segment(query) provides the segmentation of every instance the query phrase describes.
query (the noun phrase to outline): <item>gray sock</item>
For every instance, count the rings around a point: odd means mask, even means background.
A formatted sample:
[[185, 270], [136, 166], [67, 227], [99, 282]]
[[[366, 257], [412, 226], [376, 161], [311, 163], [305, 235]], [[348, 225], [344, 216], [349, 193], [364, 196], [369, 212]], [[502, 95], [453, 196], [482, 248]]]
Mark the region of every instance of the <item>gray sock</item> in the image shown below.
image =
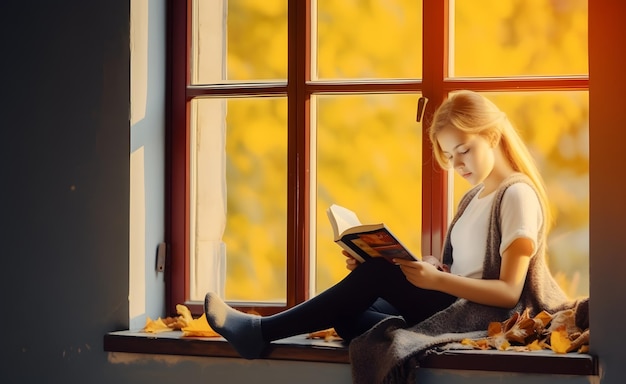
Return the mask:
[[261, 328], [261, 317], [243, 313], [232, 308], [222, 301], [220, 297], [210, 291], [205, 297], [204, 309], [207, 320], [212, 329], [225, 338], [241, 356], [247, 359], [260, 358], [268, 343], [263, 340]]

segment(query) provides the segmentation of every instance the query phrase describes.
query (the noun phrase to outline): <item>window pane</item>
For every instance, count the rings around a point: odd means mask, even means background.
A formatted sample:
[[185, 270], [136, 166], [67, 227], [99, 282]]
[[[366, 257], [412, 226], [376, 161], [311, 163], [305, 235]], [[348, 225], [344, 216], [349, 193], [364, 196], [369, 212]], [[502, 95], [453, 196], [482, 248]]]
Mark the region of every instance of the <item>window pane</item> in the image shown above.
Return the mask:
[[454, 58], [450, 70], [450, 75], [462, 77], [483, 76], [487, 77], [537, 75], [579, 75], [588, 74], [587, 48], [587, 0], [538, 0], [534, 1], [520, 0], [454, 0], [454, 8], [450, 13], [455, 19], [450, 23], [453, 30], [450, 35], [455, 37], [452, 49]]
[[194, 0], [193, 5], [192, 42], [192, 84], [203, 84], [259, 80], [273, 80], [280, 79], [284, 81], [287, 77], [287, 0]]
[[[550, 266], [562, 287], [573, 296], [589, 295], [589, 119], [588, 92], [575, 92], [505, 93], [489, 93], [485, 95], [503, 110], [520, 133], [534, 156], [546, 184], [555, 224], [548, 238], [548, 258]], [[469, 188], [469, 184], [462, 178], [455, 177], [455, 194], [457, 202], [461, 194]]]
[[287, 199], [286, 193], [287, 167], [287, 98], [265, 98], [201, 99], [192, 102], [191, 177], [191, 230], [192, 236], [190, 249], [191, 271], [191, 300], [201, 300], [220, 272], [218, 268], [211, 269], [221, 252], [227, 255], [220, 265], [225, 267], [225, 298], [230, 300], [273, 301], [284, 302], [286, 298], [286, 257]]
[[314, 59], [313, 66], [317, 65], [317, 71], [313, 68], [312, 79], [397, 78], [421, 78], [422, 17], [422, 2], [413, 0], [386, 0], [352, 1], [317, 0], [317, 19], [312, 21], [316, 24], [317, 61]]
[[409, 248], [419, 255], [421, 244], [421, 161], [422, 148], [421, 124], [414, 122], [418, 95], [376, 94], [378, 95], [316, 96], [316, 138], [317, 194], [316, 198], [317, 236], [317, 273], [316, 288], [318, 293], [341, 279], [347, 272], [340, 247], [333, 242], [332, 230], [325, 211], [331, 204], [336, 203], [354, 211], [363, 223], [376, 223], [383, 222], [389, 226]]

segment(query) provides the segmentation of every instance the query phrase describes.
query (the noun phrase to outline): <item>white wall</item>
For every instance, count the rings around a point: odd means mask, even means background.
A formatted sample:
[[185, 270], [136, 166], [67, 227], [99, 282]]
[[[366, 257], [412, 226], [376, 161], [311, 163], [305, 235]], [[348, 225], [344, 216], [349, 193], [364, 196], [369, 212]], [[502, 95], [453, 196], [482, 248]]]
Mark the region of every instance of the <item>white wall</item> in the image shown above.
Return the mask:
[[130, 215], [129, 280], [129, 313], [131, 329], [141, 329], [145, 324], [147, 316], [154, 319], [165, 314], [165, 297], [164, 272], [156, 269], [156, 253], [158, 244], [164, 241], [165, 137], [165, 69], [166, 49], [165, 42], [166, 0], [132, 0], [130, 4], [131, 26], [131, 65], [130, 69], [131, 79], [130, 91], [131, 103], [130, 156]]

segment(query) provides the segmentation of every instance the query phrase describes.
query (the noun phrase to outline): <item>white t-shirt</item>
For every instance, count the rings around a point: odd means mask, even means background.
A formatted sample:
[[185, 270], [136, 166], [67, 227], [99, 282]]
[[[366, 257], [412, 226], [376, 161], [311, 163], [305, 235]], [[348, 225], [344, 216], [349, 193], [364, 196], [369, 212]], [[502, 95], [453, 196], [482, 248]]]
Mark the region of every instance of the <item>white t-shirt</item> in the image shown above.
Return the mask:
[[[462, 215], [451, 230], [450, 238], [453, 249], [453, 263], [450, 272], [458, 275], [475, 278], [482, 278], [483, 262], [485, 257], [488, 227], [491, 214], [491, 210], [495, 192], [479, 199], [480, 191], [473, 198]], [[533, 248], [533, 257], [536, 251], [538, 233], [543, 221], [541, 206], [535, 191], [527, 183], [517, 183], [512, 185], [505, 191], [501, 205], [501, 222], [502, 240], [499, 252], [501, 256], [508, 246], [517, 238], [527, 238], [531, 240]]]

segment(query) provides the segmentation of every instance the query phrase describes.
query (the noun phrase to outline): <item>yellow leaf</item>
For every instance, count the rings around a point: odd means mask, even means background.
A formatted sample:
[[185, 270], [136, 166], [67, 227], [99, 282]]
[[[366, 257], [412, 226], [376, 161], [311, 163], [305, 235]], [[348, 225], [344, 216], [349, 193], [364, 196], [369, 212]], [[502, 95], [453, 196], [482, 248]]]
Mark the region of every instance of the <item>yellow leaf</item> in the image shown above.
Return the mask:
[[172, 330], [168, 327], [168, 326], [160, 317], [156, 320], [153, 320], [149, 317], [147, 317], [145, 326], [144, 327], [142, 331], [144, 332], [151, 333], [156, 333], [168, 331]]
[[568, 336], [565, 326], [562, 326], [551, 332], [550, 342], [552, 349], [555, 353], [567, 353], [570, 347], [571, 343]]
[[462, 345], [470, 346], [475, 349], [487, 350], [491, 348], [491, 346], [488, 339], [477, 339], [475, 340], [466, 338], [460, 341]]
[[329, 328], [327, 329], [309, 333], [307, 336], [308, 339], [322, 339], [327, 342], [331, 341], [340, 340], [344, 340], [339, 336], [334, 328]]
[[496, 345], [497, 349], [502, 351], [507, 350], [509, 349], [511, 345], [510, 345], [509, 341], [505, 339], [500, 339]]
[[481, 340], [476, 340], [475, 345], [476, 348], [483, 350], [487, 350], [491, 348], [491, 346], [488, 339], [479, 339]]
[[535, 340], [527, 346], [530, 351], [535, 351], [544, 349], [543, 348], [541, 344], [540, 346], [539, 340]]
[[182, 319], [182, 324], [183, 322], [184, 326], [188, 325], [193, 319], [192, 315], [190, 311], [186, 306], [181, 304], [177, 304], [176, 306], [176, 310]]
[[200, 318], [196, 319], [192, 319], [187, 326], [182, 328], [183, 336], [190, 337], [220, 337], [220, 335], [211, 328], [206, 319], [205, 314], [202, 314]]
[[543, 324], [544, 328], [552, 319], [552, 315], [551, 315], [547, 312], [544, 310], [535, 316], [534, 319], [539, 321]]

